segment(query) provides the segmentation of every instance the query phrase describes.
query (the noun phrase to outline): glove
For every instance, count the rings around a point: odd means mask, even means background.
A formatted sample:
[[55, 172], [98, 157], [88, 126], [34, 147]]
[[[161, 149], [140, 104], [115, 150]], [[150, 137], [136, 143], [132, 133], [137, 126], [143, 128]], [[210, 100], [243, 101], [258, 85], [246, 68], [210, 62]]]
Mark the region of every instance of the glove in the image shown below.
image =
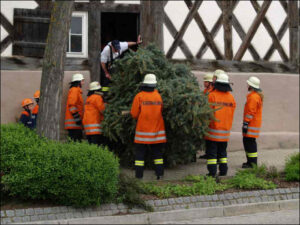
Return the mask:
[[242, 131], [245, 135], [246, 134], [248, 130], [248, 122], [243, 122]]
[[78, 113], [77, 111], [76, 113], [72, 114], [75, 121], [77, 125], [81, 126], [82, 124], [82, 122], [79, 114]]

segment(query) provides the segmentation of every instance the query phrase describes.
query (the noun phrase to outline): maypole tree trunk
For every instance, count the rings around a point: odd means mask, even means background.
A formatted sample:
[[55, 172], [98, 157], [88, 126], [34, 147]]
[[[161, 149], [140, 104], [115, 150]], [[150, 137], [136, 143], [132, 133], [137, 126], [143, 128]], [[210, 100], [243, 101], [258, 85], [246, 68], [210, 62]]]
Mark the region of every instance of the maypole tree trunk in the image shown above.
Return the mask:
[[74, 1], [54, 1], [51, 15], [51, 19], [44, 56], [43, 65], [42, 76], [40, 88], [41, 94], [39, 106], [40, 105], [37, 123], [37, 131], [40, 136], [44, 136], [53, 140], [59, 140], [60, 136], [60, 127], [61, 101], [64, 71], [64, 66], [66, 53], [68, 33], [69, 31]]

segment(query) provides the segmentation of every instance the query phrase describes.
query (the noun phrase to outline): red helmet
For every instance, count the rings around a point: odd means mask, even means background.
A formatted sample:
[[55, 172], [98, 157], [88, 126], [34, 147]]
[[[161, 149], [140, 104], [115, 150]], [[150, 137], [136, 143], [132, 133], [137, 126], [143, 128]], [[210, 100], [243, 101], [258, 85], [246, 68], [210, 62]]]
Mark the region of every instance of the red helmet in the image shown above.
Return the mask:
[[28, 105], [33, 104], [33, 101], [31, 99], [27, 98], [23, 100], [22, 103], [22, 107], [24, 107]]
[[38, 89], [34, 94], [34, 98], [40, 98], [40, 91]]

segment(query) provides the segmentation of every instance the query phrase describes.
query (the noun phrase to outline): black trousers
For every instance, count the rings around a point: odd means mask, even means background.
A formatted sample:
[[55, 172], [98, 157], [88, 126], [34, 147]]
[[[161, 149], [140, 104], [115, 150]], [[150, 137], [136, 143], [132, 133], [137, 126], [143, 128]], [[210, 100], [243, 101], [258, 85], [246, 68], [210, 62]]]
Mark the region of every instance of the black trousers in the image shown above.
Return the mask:
[[69, 129], [68, 132], [68, 136], [74, 141], [79, 141], [79, 142], [81, 141], [83, 137], [82, 134], [82, 130], [80, 129]]
[[218, 142], [207, 140], [206, 141], [206, 145], [207, 163], [207, 168], [209, 172], [209, 175], [214, 176], [216, 175], [217, 171], [217, 161], [219, 161], [219, 171], [221, 176], [222, 176], [226, 175], [228, 170], [227, 161], [227, 150], [226, 152], [228, 142]]
[[136, 144], [135, 164], [135, 177], [137, 178], [141, 178], [143, 177], [144, 167], [144, 159], [146, 151], [150, 151], [152, 153], [152, 157], [154, 161], [155, 168], [155, 172], [157, 176], [161, 176], [164, 174], [163, 159], [161, 150], [164, 144], [165, 143], [160, 143], [158, 144]]
[[256, 138], [247, 137], [243, 137], [243, 143], [247, 159], [247, 164], [251, 165], [253, 162], [256, 166], [257, 164], [257, 147]]

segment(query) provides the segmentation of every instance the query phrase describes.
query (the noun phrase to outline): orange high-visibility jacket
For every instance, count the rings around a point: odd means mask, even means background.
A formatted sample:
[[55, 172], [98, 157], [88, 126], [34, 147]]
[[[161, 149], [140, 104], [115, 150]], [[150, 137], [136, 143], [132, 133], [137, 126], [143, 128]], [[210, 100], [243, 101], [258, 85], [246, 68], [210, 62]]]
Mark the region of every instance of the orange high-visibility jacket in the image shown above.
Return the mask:
[[213, 113], [216, 119], [216, 121], [212, 120], [210, 123], [208, 130], [208, 134], [205, 138], [205, 139], [218, 142], [225, 142], [229, 141], [230, 133], [230, 132], [232, 125], [236, 104], [235, 100], [233, 96], [230, 92], [223, 92], [216, 90], [212, 90], [214, 91], [210, 92], [208, 98], [209, 98], [209, 102], [217, 105], [211, 107], [215, 109], [221, 108]]
[[36, 115], [37, 114], [38, 114], [39, 109], [39, 105], [37, 104], [36, 104], [32, 112], [32, 114]]
[[104, 108], [105, 110], [105, 105], [103, 101], [102, 96], [98, 94], [91, 94], [87, 99], [84, 108], [83, 124], [86, 135], [92, 135], [101, 134], [102, 132], [101, 122], [102, 122], [104, 118], [103, 114]]
[[246, 137], [258, 138], [262, 121], [262, 114], [263, 104], [262, 100], [260, 96], [257, 92], [253, 91], [247, 95], [247, 101], [244, 108], [244, 116], [243, 118], [244, 122], [248, 122], [248, 130], [246, 134], [242, 135]]
[[204, 94], [209, 93], [213, 90], [213, 87], [209, 87], [211, 88], [205, 88], [203, 92]]
[[69, 89], [66, 107], [65, 118], [65, 129], [82, 129], [82, 127], [81, 126], [76, 124], [75, 119], [74, 119], [72, 114], [77, 113], [80, 115], [80, 116], [82, 120], [83, 114], [83, 103], [82, 92], [80, 87], [73, 87]]
[[165, 130], [164, 121], [162, 115], [163, 102], [161, 97], [157, 90], [155, 90], [151, 92], [142, 91], [135, 96], [131, 109], [131, 114], [134, 119], [137, 119], [137, 122], [134, 142], [141, 144], [149, 144], [166, 143], [166, 134]]

